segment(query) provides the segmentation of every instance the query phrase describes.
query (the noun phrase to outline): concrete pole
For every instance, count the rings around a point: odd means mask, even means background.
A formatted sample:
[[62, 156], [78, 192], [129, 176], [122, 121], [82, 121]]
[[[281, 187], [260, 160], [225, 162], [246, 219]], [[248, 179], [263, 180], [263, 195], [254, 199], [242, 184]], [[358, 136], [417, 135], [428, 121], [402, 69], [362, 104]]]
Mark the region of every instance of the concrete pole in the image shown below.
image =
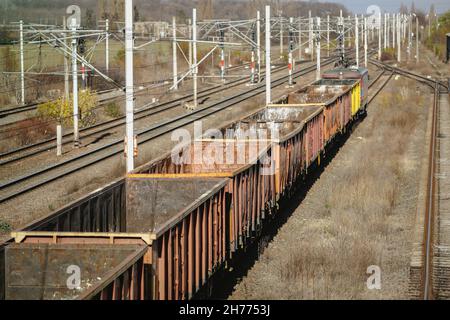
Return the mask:
[[320, 35], [321, 22], [320, 17], [317, 17], [316, 31], [315, 40], [316, 38], [316, 45], [317, 55], [316, 53], [317, 60], [316, 79], [316, 80], [320, 80], [321, 78], [321, 33]]
[[311, 14], [311, 11], [309, 11], [309, 49], [311, 61], [312, 61], [314, 57], [313, 48], [313, 29], [312, 31], [313, 26], [313, 22]]
[[[221, 46], [220, 44], [221, 50], [220, 57], [221, 63], [220, 61], [221, 74], [221, 78], [222, 82], [225, 82], [225, 57], [224, 38], [224, 32], [222, 29], [220, 32], [220, 38]], [[254, 54], [252, 50], [252, 57], [254, 60]]]
[[178, 76], [177, 57], [177, 44], [176, 25], [176, 17], [172, 17], [172, 33], [173, 37], [172, 46], [173, 55], [172, 53], [173, 61], [173, 81], [174, 85], [173, 86], [174, 90], [178, 90]]
[[368, 39], [367, 22], [367, 18], [364, 18], [364, 64], [366, 69], [368, 66], [368, 58], [367, 54], [368, 48]]
[[389, 47], [391, 42], [390, 41], [390, 33], [391, 35], [390, 26], [391, 28], [390, 21], [390, 15], [391, 14], [387, 13], [387, 20], [385, 22], [387, 31], [386, 33], [386, 37], [387, 47]]
[[279, 16], [280, 20], [280, 58], [284, 57], [283, 56], [284, 51], [283, 50], [284, 45], [283, 32], [283, 19], [281, 11]]
[[342, 25], [342, 47], [344, 53], [345, 51], [345, 22], [343, 16], [342, 10], [340, 10], [340, 17]]
[[398, 62], [401, 62], [401, 26], [400, 15], [397, 15], [397, 46]]
[[58, 157], [62, 155], [62, 127], [59, 123], [57, 126], [56, 134], [57, 132], [57, 155]]
[[303, 48], [302, 47], [302, 30], [301, 17], [299, 17], [299, 22], [298, 26], [299, 34], [298, 38], [299, 46], [299, 63], [302, 59], [302, 52]]
[[257, 14], [257, 21], [256, 25], [257, 37], [257, 68], [258, 82], [260, 82], [261, 76], [261, 32], [261, 21], [260, 12], [258, 9]]
[[359, 32], [359, 22], [358, 17], [359, 16], [355, 15], [355, 41], [356, 59], [356, 66], [359, 68]]
[[327, 15], [327, 57], [330, 57], [330, 17], [331, 16]]
[[20, 56], [21, 80], [21, 104], [24, 105], [25, 103], [25, 90], [24, 63], [24, 46], [23, 27], [23, 22], [21, 19], [20, 24]]
[[265, 41], [266, 51], [266, 105], [269, 105], [271, 102], [271, 27], [270, 10], [270, 6], [266, 6], [265, 8], [266, 12], [265, 11], [266, 27]]
[[381, 11], [379, 14], [379, 23], [377, 27], [378, 27], [378, 60], [382, 61], [381, 60], [382, 50], [382, 27], [381, 22], [382, 24], [382, 20]]
[[73, 94], [73, 123], [74, 143], [75, 147], [79, 147], [79, 127], [78, 123], [79, 119], [78, 100], [78, 78], [77, 71], [78, 73], [77, 66], [77, 49], [76, 28], [72, 28], [72, 33], [73, 37], [72, 42], [72, 60]]
[[419, 36], [419, 21], [417, 15], [416, 17], [416, 61], [418, 64], [420, 60], [419, 59], [419, 39], [420, 41]]
[[293, 71], [293, 54], [292, 49], [293, 45], [292, 28], [293, 20], [292, 16], [289, 20], [289, 28], [288, 35], [289, 33], [288, 42], [288, 64], [289, 82], [288, 80], [289, 86], [291, 86], [293, 85], [292, 73]]
[[198, 105], [197, 96], [197, 89], [198, 91], [197, 84], [198, 67], [197, 64], [197, 10], [193, 9], [192, 29], [192, 33], [193, 55], [193, 63], [192, 67], [193, 81], [193, 95], [194, 93], [193, 100], [193, 108], [196, 109]]
[[126, 160], [128, 173], [134, 170], [134, 149], [135, 145], [134, 128], [134, 76], [133, 45], [133, 0], [126, 0], [125, 3], [125, 58], [126, 62], [125, 66], [126, 70], [126, 139], [127, 143], [126, 148], [127, 158]]
[[396, 46], [396, 16], [394, 13], [392, 16], [392, 48], [395, 48]]
[[412, 40], [411, 36], [412, 30], [410, 15], [407, 17], [407, 21], [405, 23], [405, 29], [407, 29], [407, 40], [408, 44], [407, 48], [408, 60], [409, 63], [411, 56], [411, 48]]
[[105, 44], [106, 49], [105, 56], [105, 61], [106, 71], [108, 74], [109, 70], [109, 19], [106, 19], [105, 24], [106, 33]]
[[384, 17], [383, 25], [384, 37], [384, 46], [383, 46], [385, 50], [387, 47], [387, 25], [386, 23], [387, 19], [387, 15], [385, 12]]
[[[70, 98], [70, 94], [69, 75], [69, 58], [67, 53], [64, 53], [64, 73], [65, 93], [65, 97], [67, 100]], [[63, 20], [63, 29], [66, 30], [67, 30], [67, 25], [66, 18], [64, 15]], [[64, 38], [66, 37], [66, 33], [63, 33]], [[66, 44], [66, 40], [64, 40], [65, 45]]]
[[[188, 54], [189, 60], [189, 69], [193, 68], [192, 67], [193, 56], [192, 53], [192, 43], [190, 40], [189, 45], [189, 50]], [[192, 21], [193, 20], [189, 19], [188, 24], [188, 33], [189, 39], [192, 39]]]

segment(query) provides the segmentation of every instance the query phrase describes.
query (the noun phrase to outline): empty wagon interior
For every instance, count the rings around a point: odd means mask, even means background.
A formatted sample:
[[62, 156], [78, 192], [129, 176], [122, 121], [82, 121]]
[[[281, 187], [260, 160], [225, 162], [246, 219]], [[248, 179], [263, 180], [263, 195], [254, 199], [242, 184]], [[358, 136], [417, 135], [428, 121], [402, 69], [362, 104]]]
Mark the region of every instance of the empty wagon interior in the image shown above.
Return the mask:
[[107, 285], [108, 279], [127, 267], [126, 263], [143, 254], [142, 246], [136, 245], [120, 245], [122, 246], [91, 244], [64, 244], [52, 245], [40, 243], [20, 243], [7, 246], [5, 252], [5, 294], [7, 300], [73, 300], [85, 297], [90, 298], [89, 293], [95, 294], [95, 290], [101, 285]]
[[315, 84], [306, 88], [300, 90], [294, 93], [288, 94], [288, 104], [326, 104], [335, 99], [339, 95], [350, 88], [345, 85], [340, 86], [330, 85], [324, 84], [317, 81]]
[[150, 174], [190, 174], [194, 175], [216, 177], [226, 174], [230, 176], [250, 166], [257, 164], [260, 159], [267, 155], [271, 145], [271, 141], [254, 139], [236, 140], [230, 137], [231, 140], [221, 139], [209, 139], [205, 136], [191, 144], [181, 147], [172, 154], [168, 154], [139, 169], [139, 173]]
[[296, 123], [300, 123], [304, 122], [307, 118], [319, 109], [320, 107], [316, 106], [308, 107], [297, 107], [282, 106], [278, 107], [268, 107], [253, 115], [244, 120], [250, 121], [254, 121], [261, 122], [259, 121], [270, 122], [286, 122], [289, 124]]
[[[201, 178], [188, 178], [180, 179], [139, 177], [141, 178], [127, 178], [120, 185], [122, 192], [111, 192], [115, 197], [106, 197], [104, 193], [98, 195], [90, 200], [96, 205], [90, 205], [88, 210], [83, 209], [89, 204], [84, 200], [60, 210], [58, 214], [47, 219], [47, 223], [38, 225], [34, 228], [27, 228], [23, 231], [34, 232], [108, 233], [147, 233], [156, 231], [158, 227], [171, 219], [188, 211], [193, 207], [213, 196], [217, 191], [227, 183], [227, 179]], [[88, 225], [88, 220], [94, 218], [105, 223], [96, 224], [97, 229], [87, 228], [80, 228], [80, 220], [82, 225]], [[120, 205], [113, 206], [111, 203], [119, 202], [120, 197]], [[54, 228], [59, 225], [65, 228]], [[115, 223], [106, 223], [111, 220]], [[115, 217], [112, 220], [107, 217]], [[76, 223], [72, 223], [75, 219]]]
[[127, 223], [126, 232], [135, 233], [157, 232], [172, 221], [190, 212], [217, 193], [227, 183], [227, 179], [191, 179], [187, 178], [179, 179], [161, 179], [133, 178], [127, 179], [127, 215], [126, 219]]

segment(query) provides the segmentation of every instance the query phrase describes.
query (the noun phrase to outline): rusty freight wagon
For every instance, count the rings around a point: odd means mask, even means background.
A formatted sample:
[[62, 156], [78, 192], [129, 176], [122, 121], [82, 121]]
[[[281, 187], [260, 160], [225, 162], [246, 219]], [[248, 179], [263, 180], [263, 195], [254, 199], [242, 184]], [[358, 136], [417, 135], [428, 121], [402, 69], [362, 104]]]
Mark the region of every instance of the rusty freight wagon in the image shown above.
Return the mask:
[[[323, 73], [322, 78], [323, 81], [330, 80], [357, 80], [359, 83], [359, 91], [361, 110], [363, 111], [367, 110], [369, 98], [368, 92], [369, 88], [369, 73], [368, 69], [364, 68], [351, 67], [347, 69], [343, 68], [339, 68], [327, 71]], [[338, 85], [340, 81], [329, 82], [330, 85]]]
[[304, 176], [312, 165], [320, 162], [321, 156], [336, 137], [363, 113], [364, 103], [360, 79], [323, 79], [310, 86], [282, 98], [278, 102], [221, 129], [207, 135], [139, 168], [132, 174], [86, 196], [12, 234], [12, 240], [0, 246], [0, 299], [162, 299], [189, 299], [201, 290], [216, 271], [222, 268], [238, 249], [246, 246], [257, 237], [268, 217], [274, 217], [279, 199], [293, 190], [298, 179]]
[[[264, 173], [271, 170], [271, 140], [247, 140], [205, 139], [180, 147], [179, 151], [165, 155], [137, 169], [133, 177], [170, 177], [174, 178], [193, 177], [203, 177], [230, 178], [227, 191], [231, 194], [232, 200], [229, 231], [229, 249], [231, 254], [240, 248], [246, 245], [248, 241], [260, 231], [263, 220], [267, 218], [276, 202], [275, 175]], [[243, 124], [234, 124], [236, 128]]]
[[[6, 299], [101, 299], [106, 300], [137, 299], [188, 299], [202, 287], [208, 279], [225, 262], [230, 200], [226, 191], [228, 179], [203, 179], [199, 178], [167, 179], [127, 178], [119, 181], [102, 190], [95, 193], [56, 212], [40, 222], [29, 226], [22, 231], [13, 233], [14, 242], [4, 246], [4, 294]], [[80, 278], [76, 281], [76, 270]]]

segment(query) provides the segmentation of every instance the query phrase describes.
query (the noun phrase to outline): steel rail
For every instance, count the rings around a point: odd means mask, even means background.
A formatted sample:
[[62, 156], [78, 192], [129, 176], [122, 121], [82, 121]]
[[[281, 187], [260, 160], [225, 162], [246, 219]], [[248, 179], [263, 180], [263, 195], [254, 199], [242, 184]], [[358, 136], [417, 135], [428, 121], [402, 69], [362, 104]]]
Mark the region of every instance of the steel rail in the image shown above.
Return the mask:
[[[40, 104], [52, 101], [52, 100], [42, 102], [30, 103], [25, 105], [12, 107], [3, 109], [0, 109], [0, 118], [4, 118], [11, 115], [15, 114], [19, 114], [25, 112], [35, 110], [39, 104]], [[102, 90], [95, 93], [100, 94], [110, 93], [116, 91], [121, 91], [115, 87], [114, 89], [110, 89]], [[172, 77], [167, 79], [159, 80], [150, 82], [151, 85], [163, 83], [170, 81], [172, 81]], [[240, 68], [244, 68], [251, 63], [246, 63], [241, 65], [231, 67], [226, 70], [235, 70]], [[119, 97], [107, 98], [104, 100], [108, 101], [120, 98], [122, 96], [117, 96]], [[143, 89], [139, 91], [145, 90], [151, 87], [146, 87]]]
[[[52, 148], [56, 148], [56, 138], [52, 137], [38, 142], [11, 150], [0, 154], [0, 158], [10, 158], [5, 160], [0, 161], [0, 165], [6, 165], [47, 151]], [[155, 105], [152, 103], [146, 103], [135, 112], [135, 120], [138, 120], [164, 112], [173, 108], [180, 107], [180, 102], [187, 101], [187, 102], [192, 101], [193, 94], [188, 94], [181, 97]], [[80, 138], [86, 138], [97, 134], [102, 133], [121, 126], [125, 124], [125, 115], [117, 118], [109, 120], [81, 129], [80, 133], [88, 132], [86, 134], [82, 134]], [[247, 78], [243, 79], [242, 78], [230, 81], [224, 85], [222, 84], [207, 88], [199, 92], [199, 98], [203, 98], [223, 91], [248, 82]], [[71, 143], [72, 133], [70, 132], [63, 135], [63, 145]], [[284, 69], [286, 66], [281, 66], [274, 69], [273, 72], [278, 72]], [[24, 153], [13, 158], [12, 155]], [[121, 97], [115, 97], [110, 100], [115, 100]], [[31, 152], [25, 153], [23, 152], [31, 150]]]
[[425, 262], [424, 260], [423, 277], [423, 300], [428, 300], [433, 299], [432, 272], [433, 272], [432, 258], [433, 254], [433, 228], [435, 213], [436, 179], [435, 180], [436, 172], [436, 150], [438, 131], [438, 116], [439, 94], [439, 85], [436, 81], [435, 87], [432, 114], [432, 125], [430, 141], [429, 159], [429, 163], [427, 183], [426, 210], [425, 217], [424, 240], [424, 246], [423, 251]]

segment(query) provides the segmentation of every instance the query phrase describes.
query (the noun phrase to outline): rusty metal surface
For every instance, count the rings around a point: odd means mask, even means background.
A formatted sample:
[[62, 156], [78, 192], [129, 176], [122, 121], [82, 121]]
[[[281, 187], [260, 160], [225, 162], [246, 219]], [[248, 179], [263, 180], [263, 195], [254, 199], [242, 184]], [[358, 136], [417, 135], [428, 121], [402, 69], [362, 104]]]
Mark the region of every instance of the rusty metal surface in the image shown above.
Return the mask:
[[[275, 116], [273, 116], [274, 119], [270, 121], [263, 119], [266, 109], [248, 118], [246, 118], [241, 121], [221, 129], [222, 136], [226, 139], [247, 140], [253, 140], [257, 139], [264, 140], [278, 139], [286, 135], [302, 126], [301, 119], [289, 121], [284, 121], [280, 119], [283, 117], [280, 113], [279, 119], [275, 121]], [[202, 139], [217, 138], [210, 135], [205, 135]], [[274, 130], [278, 132], [277, 136], [273, 136]]]
[[192, 211], [181, 220], [175, 222], [161, 232], [153, 247], [154, 254], [155, 286], [155, 298], [161, 300], [184, 300], [192, 297], [225, 262], [229, 251], [227, 245], [229, 229], [229, 196], [224, 188]]
[[320, 104], [327, 103], [336, 99], [338, 95], [348, 89], [345, 86], [341, 87], [322, 85], [318, 85], [314, 86], [310, 86], [306, 88], [300, 90], [294, 93], [289, 94], [288, 99], [288, 104]]
[[[125, 261], [141, 247], [133, 244], [129, 246], [123, 245], [118, 246], [108, 245], [68, 245], [28, 244], [11, 244], [6, 248], [5, 255], [6, 300], [58, 300], [77, 299], [88, 289], [96, 286], [103, 281], [106, 274]], [[78, 289], [69, 289], [67, 282], [70, 275], [67, 271], [69, 266], [79, 266], [81, 273], [81, 283]]]
[[302, 122], [305, 120], [319, 108], [317, 107], [291, 107], [287, 106], [285, 107], [269, 107], [255, 114], [247, 119], [249, 120], [269, 122]]
[[125, 180], [122, 179], [98, 191], [94, 192], [82, 199], [74, 202], [56, 211], [45, 218], [30, 224], [21, 230], [28, 231], [60, 231], [83, 232], [118, 232], [125, 231], [123, 218], [125, 211]]
[[228, 183], [227, 179], [135, 179], [127, 178], [127, 232], [141, 233], [142, 232], [152, 232], [156, 233], [168, 223], [176, 219], [181, 219], [188, 214], [202, 203], [213, 197], [216, 192]]

